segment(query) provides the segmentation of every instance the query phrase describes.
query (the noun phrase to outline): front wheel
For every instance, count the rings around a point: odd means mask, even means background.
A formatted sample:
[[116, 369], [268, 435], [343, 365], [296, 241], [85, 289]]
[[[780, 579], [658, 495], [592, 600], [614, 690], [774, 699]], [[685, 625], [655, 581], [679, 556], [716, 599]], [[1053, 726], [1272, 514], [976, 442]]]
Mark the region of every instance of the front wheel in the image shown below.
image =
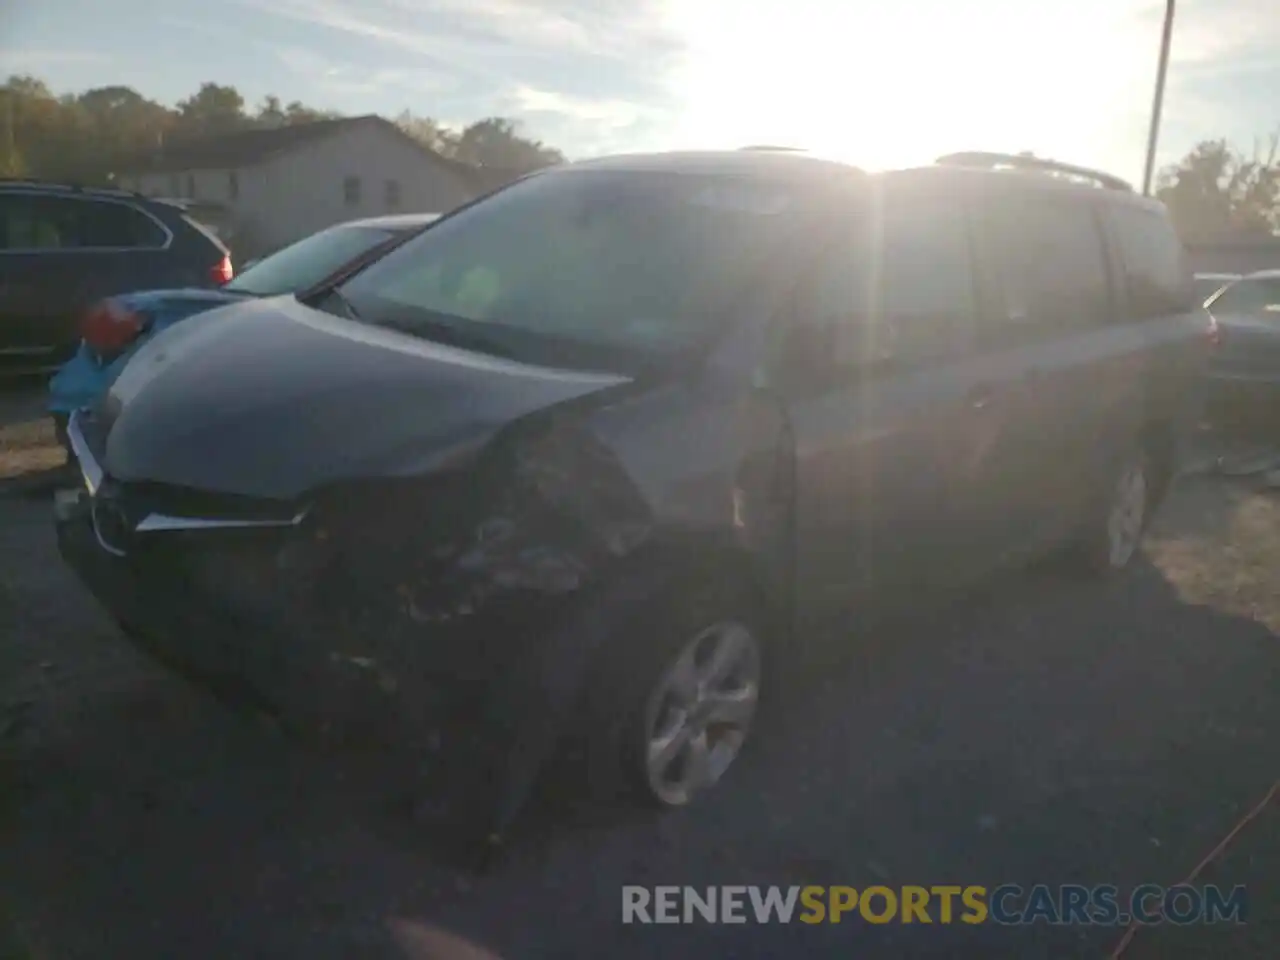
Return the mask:
[[623, 798], [662, 808], [683, 807], [695, 802], [715, 786], [738, 758], [751, 733], [758, 707], [765, 663], [762, 621], [745, 591], [715, 588], [683, 592], [684, 596], [659, 605], [666, 607], [659, 616], [640, 613], [626, 621], [592, 678], [582, 728], [593, 798], [615, 800]]
[[69, 418], [67, 414], [59, 412], [54, 412], [51, 416], [54, 426], [55, 436], [59, 444], [66, 452], [69, 459], [72, 455], [72, 452], [68, 435], [68, 424]]
[[650, 689], [645, 699], [642, 730], [643, 746], [636, 767], [643, 767], [643, 783], [649, 798], [662, 806], [684, 806], [715, 785], [737, 758], [751, 730], [759, 697], [761, 657], [759, 642], [749, 625], [739, 620], [729, 619], [709, 624], [689, 638]]

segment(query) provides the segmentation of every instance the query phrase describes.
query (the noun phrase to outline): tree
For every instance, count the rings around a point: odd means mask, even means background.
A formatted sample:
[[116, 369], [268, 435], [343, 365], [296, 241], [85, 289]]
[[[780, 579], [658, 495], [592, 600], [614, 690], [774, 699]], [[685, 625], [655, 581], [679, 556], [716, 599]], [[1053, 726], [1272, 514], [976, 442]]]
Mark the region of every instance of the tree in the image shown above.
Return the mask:
[[517, 170], [531, 170], [563, 162], [563, 154], [539, 141], [527, 139], [518, 134], [518, 125], [514, 120], [498, 117], [491, 117], [471, 123], [458, 135], [455, 155], [457, 159], [480, 166]]
[[457, 134], [440, 124], [432, 118], [423, 116], [416, 116], [406, 109], [395, 120], [400, 129], [430, 149], [445, 156], [454, 157], [457, 151]]
[[122, 86], [108, 86], [87, 91], [71, 99], [67, 109], [78, 109], [84, 129], [80, 135], [84, 141], [94, 144], [94, 149], [87, 152], [90, 164], [106, 163], [110, 167], [117, 161], [137, 152], [140, 146], [157, 146], [177, 122], [173, 112], [162, 105], [146, 98], [131, 88]]
[[1269, 137], [1265, 150], [1256, 143], [1252, 157], [1247, 157], [1223, 140], [1201, 142], [1179, 162], [1162, 170], [1158, 179], [1157, 197], [1165, 203], [1184, 241], [1201, 241], [1230, 236], [1271, 236], [1280, 225], [1280, 168], [1277, 164], [1280, 136], [1280, 132]]
[[30, 76], [11, 76], [4, 88], [4, 168], [28, 175], [68, 179], [82, 164], [76, 148], [84, 141], [76, 134], [82, 133], [82, 118], [73, 106], [59, 101], [42, 81]]
[[285, 122], [289, 125], [302, 124], [327, 120], [340, 119], [343, 114], [330, 110], [320, 110], [306, 106], [298, 101], [292, 101], [285, 109]]
[[274, 95], [267, 95], [259, 107], [256, 117], [256, 125], [265, 128], [277, 128], [285, 125], [287, 121], [287, 116], [279, 98]]
[[178, 121], [177, 132], [184, 136], [206, 136], [232, 132], [249, 127], [249, 119], [244, 112], [244, 99], [236, 88], [205, 81], [195, 94], [177, 104]]
[[[173, 137], [193, 138], [340, 118], [339, 113], [294, 101], [284, 105], [278, 96], [269, 95], [251, 112], [246, 110], [243, 97], [235, 87], [206, 81], [194, 94], [170, 107], [149, 99], [129, 86], [108, 85], [58, 97], [40, 78], [14, 74], [0, 89], [0, 176], [23, 175], [88, 183], [109, 182], [115, 172]], [[560, 161], [560, 153], [538, 141], [519, 136], [515, 122], [501, 118], [484, 119], [458, 133], [430, 118], [405, 112], [398, 119], [398, 125], [427, 146], [445, 155], [493, 167], [525, 169]]]

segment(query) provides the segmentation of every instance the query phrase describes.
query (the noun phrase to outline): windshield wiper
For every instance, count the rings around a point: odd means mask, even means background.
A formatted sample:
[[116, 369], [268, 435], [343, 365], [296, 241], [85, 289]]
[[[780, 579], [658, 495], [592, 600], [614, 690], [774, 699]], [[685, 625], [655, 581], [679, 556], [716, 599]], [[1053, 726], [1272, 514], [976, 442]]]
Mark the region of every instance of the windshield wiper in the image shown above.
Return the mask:
[[359, 312], [347, 297], [343, 295], [337, 287], [331, 287], [317, 300], [313, 297], [306, 297], [295, 294], [295, 298], [304, 303], [311, 301], [308, 305], [318, 307], [327, 301], [331, 301], [337, 304], [346, 318], [355, 321], [361, 321], [362, 319]]

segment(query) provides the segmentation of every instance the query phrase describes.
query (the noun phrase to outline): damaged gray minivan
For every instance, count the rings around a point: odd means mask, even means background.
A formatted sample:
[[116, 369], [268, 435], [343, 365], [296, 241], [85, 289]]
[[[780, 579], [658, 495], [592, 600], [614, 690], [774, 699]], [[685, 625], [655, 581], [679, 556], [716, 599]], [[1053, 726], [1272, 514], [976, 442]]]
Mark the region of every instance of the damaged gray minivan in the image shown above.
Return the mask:
[[376, 716], [419, 758], [442, 817], [501, 831], [547, 760], [566, 751], [586, 759], [591, 786], [677, 807], [702, 796], [737, 758], [778, 663], [800, 655], [818, 623], [886, 610], [1060, 549], [1103, 574], [1125, 568], [1170, 480], [1209, 342], [1180, 247], [1163, 208], [1106, 174], [1029, 158], [963, 153], [922, 168], [872, 174], [789, 150], [623, 156], [543, 170], [463, 208], [359, 271], [306, 293], [222, 307], [217, 323], [178, 325], [146, 345], [97, 406], [74, 416], [69, 431], [85, 488], [58, 501], [62, 555], [137, 644], [186, 674], [310, 727]]

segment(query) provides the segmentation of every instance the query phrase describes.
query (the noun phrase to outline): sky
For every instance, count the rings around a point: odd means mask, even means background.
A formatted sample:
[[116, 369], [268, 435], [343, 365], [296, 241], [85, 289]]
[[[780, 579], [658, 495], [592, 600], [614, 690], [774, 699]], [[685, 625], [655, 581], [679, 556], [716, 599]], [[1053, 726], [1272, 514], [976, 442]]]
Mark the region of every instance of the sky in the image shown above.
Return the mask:
[[[520, 120], [525, 131], [576, 158], [630, 150], [731, 147], [760, 142], [803, 147], [871, 168], [922, 163], [955, 149], [1026, 150], [1140, 179], [1165, 0], [167, 0], [0, 0], [0, 74], [35, 73], [60, 93], [119, 83], [171, 104], [210, 80], [235, 85], [252, 105], [268, 94], [350, 114], [415, 112], [455, 126], [500, 114]], [[1275, 0], [1181, 0], [1178, 6], [1160, 152], [1161, 163], [1177, 159], [1199, 140], [1226, 137], [1248, 152], [1280, 127], [1280, 18]]]

